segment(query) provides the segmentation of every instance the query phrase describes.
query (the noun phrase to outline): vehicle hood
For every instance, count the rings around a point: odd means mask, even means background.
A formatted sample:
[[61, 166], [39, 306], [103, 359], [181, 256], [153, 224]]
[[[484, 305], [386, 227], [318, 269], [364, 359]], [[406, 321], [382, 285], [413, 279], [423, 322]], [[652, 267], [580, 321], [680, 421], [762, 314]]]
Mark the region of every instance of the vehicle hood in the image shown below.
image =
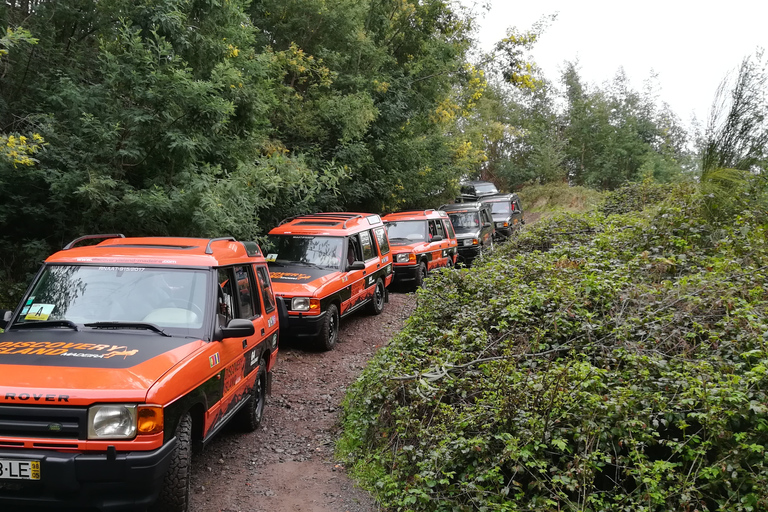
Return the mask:
[[82, 331], [37, 328], [0, 334], [0, 403], [51, 405], [54, 401], [60, 406], [63, 399], [69, 406], [101, 399], [143, 401], [150, 387], [177, 364], [204, 346], [205, 342], [195, 338], [165, 337], [151, 331], [114, 331], [96, 330]]
[[392, 251], [394, 254], [398, 254], [412, 252], [421, 253], [427, 251], [429, 248], [429, 244], [420, 240], [419, 242], [409, 243], [391, 243]]
[[336, 270], [316, 268], [298, 265], [287, 265], [283, 266], [270, 266], [270, 276], [275, 292], [281, 295], [287, 294], [294, 295], [311, 295], [325, 284], [338, 278], [343, 273]]
[[457, 231], [456, 236], [457, 240], [461, 240], [475, 238], [480, 238], [481, 230], [479, 229], [471, 232], [459, 233]]

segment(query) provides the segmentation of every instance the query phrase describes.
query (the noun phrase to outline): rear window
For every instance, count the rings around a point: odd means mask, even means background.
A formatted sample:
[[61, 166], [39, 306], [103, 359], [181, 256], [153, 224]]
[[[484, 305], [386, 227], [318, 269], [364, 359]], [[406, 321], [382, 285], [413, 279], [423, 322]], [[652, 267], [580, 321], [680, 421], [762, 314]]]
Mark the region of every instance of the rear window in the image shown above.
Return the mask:
[[374, 233], [375, 233], [380, 251], [381, 255], [389, 254], [390, 250], [388, 238], [384, 227], [379, 227], [374, 229]]

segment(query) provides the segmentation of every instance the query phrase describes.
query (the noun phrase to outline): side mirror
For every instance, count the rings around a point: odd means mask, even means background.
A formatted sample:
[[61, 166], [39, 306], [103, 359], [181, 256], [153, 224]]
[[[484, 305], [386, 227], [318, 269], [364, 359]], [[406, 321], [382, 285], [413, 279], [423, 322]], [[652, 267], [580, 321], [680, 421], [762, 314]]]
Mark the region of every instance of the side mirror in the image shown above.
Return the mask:
[[0, 329], [5, 329], [5, 328], [8, 324], [8, 323], [11, 319], [12, 315], [12, 311], [10, 310], [0, 310], [0, 311], [4, 311], [2, 320], [0, 320]]
[[488, 222], [484, 222], [483, 225], [483, 227], [488, 228], [488, 227], [492, 227], [493, 225], [492, 223]]
[[443, 237], [439, 235], [434, 235], [431, 240], [433, 242], [443, 241]]
[[232, 319], [227, 326], [221, 329], [223, 338], [246, 337], [253, 336], [255, 333], [255, 329], [252, 322], [246, 319]]
[[347, 266], [347, 271], [364, 270], [365, 268], [365, 263], [362, 261], [358, 260]]

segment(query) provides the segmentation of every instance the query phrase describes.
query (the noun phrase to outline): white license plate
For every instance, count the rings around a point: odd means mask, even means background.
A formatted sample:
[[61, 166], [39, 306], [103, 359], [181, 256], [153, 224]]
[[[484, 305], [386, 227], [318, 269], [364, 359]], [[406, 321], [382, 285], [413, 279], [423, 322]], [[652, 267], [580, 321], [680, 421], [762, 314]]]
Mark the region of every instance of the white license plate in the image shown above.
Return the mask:
[[17, 480], [40, 480], [40, 461], [27, 461], [0, 459], [0, 480], [8, 479]]

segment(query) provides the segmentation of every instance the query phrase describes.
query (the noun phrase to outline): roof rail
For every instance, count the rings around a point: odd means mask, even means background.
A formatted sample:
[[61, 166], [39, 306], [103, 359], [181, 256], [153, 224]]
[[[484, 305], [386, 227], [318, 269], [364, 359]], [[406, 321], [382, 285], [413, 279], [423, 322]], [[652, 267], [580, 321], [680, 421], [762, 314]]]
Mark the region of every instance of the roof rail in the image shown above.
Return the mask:
[[68, 250], [74, 247], [78, 243], [85, 240], [96, 239], [124, 238], [126, 236], [122, 234], [94, 234], [92, 235], [88, 235], [82, 236], [72, 241], [65, 246], [64, 246], [63, 250]]
[[212, 243], [218, 241], [235, 241], [237, 240], [233, 237], [229, 236], [230, 237], [222, 237], [210, 239], [206, 247], [205, 254], [213, 254], [213, 251], [211, 247]]
[[363, 218], [363, 216], [359, 214], [332, 212], [320, 212], [312, 214], [306, 214], [290, 217], [283, 220], [278, 224], [281, 225], [294, 220], [305, 218], [309, 219], [319, 217], [334, 218], [344, 221], [343, 228], [346, 228], [349, 221], [358, 218]]

